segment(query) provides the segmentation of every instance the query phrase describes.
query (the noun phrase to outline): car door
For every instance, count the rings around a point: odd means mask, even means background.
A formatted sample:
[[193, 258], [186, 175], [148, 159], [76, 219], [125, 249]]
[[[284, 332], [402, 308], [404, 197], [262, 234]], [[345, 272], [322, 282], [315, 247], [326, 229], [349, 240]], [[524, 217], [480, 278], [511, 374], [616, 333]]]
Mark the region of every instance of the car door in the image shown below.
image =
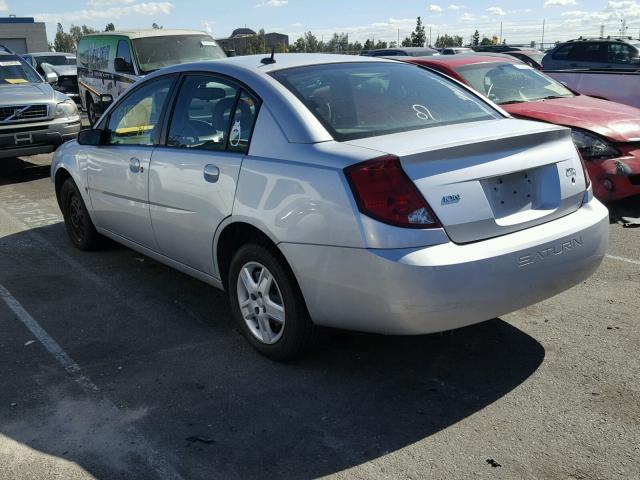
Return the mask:
[[157, 142], [163, 114], [176, 76], [165, 76], [144, 84], [130, 92], [112, 111], [107, 119], [103, 120], [104, 128], [103, 140], [100, 145], [88, 151], [88, 181], [90, 197], [96, 226], [148, 248], [157, 249], [150, 221], [148, 199], [148, 184], [149, 166], [154, 147]]
[[154, 152], [151, 164], [149, 195], [152, 224], [161, 253], [178, 262], [210, 275], [214, 275], [213, 240], [215, 231], [224, 218], [231, 214], [241, 163], [249, 147], [249, 142], [259, 105], [259, 100], [245, 88], [229, 79], [211, 74], [190, 74], [183, 77], [167, 130], [165, 146], [158, 147]]

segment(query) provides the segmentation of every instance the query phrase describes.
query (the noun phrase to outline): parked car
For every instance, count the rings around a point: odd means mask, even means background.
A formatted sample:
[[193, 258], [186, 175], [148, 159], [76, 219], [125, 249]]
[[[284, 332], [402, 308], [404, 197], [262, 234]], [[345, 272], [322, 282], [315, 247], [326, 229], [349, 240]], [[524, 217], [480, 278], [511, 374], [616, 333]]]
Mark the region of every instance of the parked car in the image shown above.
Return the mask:
[[273, 358], [288, 358], [303, 351], [316, 325], [390, 334], [422, 334], [455, 328], [489, 319], [540, 301], [581, 282], [595, 270], [606, 252], [609, 212], [593, 195], [568, 129], [549, 124], [512, 119], [480, 95], [438, 73], [396, 61], [377, 58], [310, 54], [284, 54], [269, 58], [246, 56], [170, 67], [146, 76], [109, 108], [96, 125], [57, 151], [52, 162], [52, 179], [71, 242], [81, 250], [97, 248], [102, 234], [219, 288], [227, 289], [236, 323], [256, 350]]
[[476, 54], [472, 56], [441, 57], [430, 59], [410, 59], [406, 61], [435, 69], [470, 86], [499, 105], [514, 117], [553, 123], [571, 128], [574, 141], [586, 163], [592, 181], [595, 195], [602, 200], [610, 201], [640, 194], [640, 109], [575, 93], [557, 81], [513, 58], [506, 56]]
[[77, 73], [76, 58], [75, 54], [56, 52], [39, 52], [21, 55], [28, 62], [43, 76], [51, 72], [55, 73], [58, 77], [58, 81], [52, 85], [53, 88], [63, 93], [73, 100], [78, 104], [80, 103]]
[[53, 89], [50, 84], [56, 84], [58, 77], [53, 71], [46, 74], [46, 82], [23, 58], [4, 47], [0, 46], [0, 159], [5, 158], [53, 152], [61, 143], [75, 138], [80, 129], [80, 120], [75, 103], [67, 96]]
[[545, 74], [555, 79], [573, 90], [586, 95], [640, 108], [640, 71], [600, 70], [586, 70], [550, 71], [545, 71]]
[[434, 49], [426, 47], [401, 47], [399, 48], [393, 48], [379, 49], [368, 51], [367, 54], [368, 56], [379, 57], [402, 56], [427, 56], [440, 55], [440, 52]]
[[444, 55], [468, 54], [474, 53], [474, 50], [470, 48], [462, 47], [447, 47], [449, 48], [444, 48], [441, 50], [441, 54]]
[[[184, 63], [225, 58], [226, 54], [213, 38], [202, 31], [151, 29], [149, 30], [121, 31], [105, 32], [87, 35], [81, 38], [77, 49], [78, 61], [79, 95], [91, 125], [96, 122], [100, 114], [110, 101], [118, 98], [132, 83], [150, 73], [164, 67]], [[104, 98], [108, 99], [105, 106]]]
[[542, 58], [544, 57], [544, 53], [534, 48], [528, 47], [505, 45], [490, 45], [486, 46], [473, 47], [475, 51], [487, 54], [492, 53], [504, 54], [512, 56], [537, 69], [542, 71]]
[[600, 69], [636, 70], [640, 69], [640, 40], [605, 38], [596, 38], [592, 39], [577, 39], [562, 43], [545, 54], [542, 63], [544, 70]]

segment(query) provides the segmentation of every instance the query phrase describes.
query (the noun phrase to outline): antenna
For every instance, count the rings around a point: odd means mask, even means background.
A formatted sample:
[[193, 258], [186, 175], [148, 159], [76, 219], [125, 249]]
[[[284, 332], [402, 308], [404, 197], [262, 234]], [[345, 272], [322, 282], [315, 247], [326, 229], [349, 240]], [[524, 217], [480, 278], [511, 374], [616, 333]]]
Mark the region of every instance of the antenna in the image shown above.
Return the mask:
[[271, 64], [276, 63], [276, 61], [274, 57], [275, 55], [275, 47], [276, 46], [272, 47], [271, 56], [269, 57], [262, 58], [261, 61], [262, 64], [267, 65]]

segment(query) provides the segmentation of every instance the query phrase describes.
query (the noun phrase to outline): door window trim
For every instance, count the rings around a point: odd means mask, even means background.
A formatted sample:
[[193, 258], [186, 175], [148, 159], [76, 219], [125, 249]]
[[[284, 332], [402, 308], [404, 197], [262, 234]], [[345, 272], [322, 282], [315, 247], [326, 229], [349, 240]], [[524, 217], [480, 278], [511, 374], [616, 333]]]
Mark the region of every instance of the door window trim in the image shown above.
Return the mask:
[[[117, 101], [110, 107], [108, 115], [101, 120], [94, 128], [104, 131], [103, 139], [108, 131], [108, 127], [111, 117], [116, 109], [132, 95], [140, 89], [145, 87], [158, 81], [169, 79], [172, 81], [167, 101], [159, 117], [159, 126], [163, 127], [167, 111], [169, 110], [170, 102], [173, 98], [177, 82], [178, 74], [174, 73], [170, 73], [162, 75], [141, 83], [138, 85], [133, 86], [117, 99]], [[149, 145], [136, 145], [136, 147], [156, 148], [160, 144], [161, 136], [163, 132], [161, 127], [160, 133], [153, 139], [153, 144]], [[131, 144], [110, 144], [102, 143], [98, 146], [111, 147], [131, 147]]]
[[[195, 150], [202, 152], [209, 152], [213, 154], [226, 153], [240, 155], [248, 155], [251, 146], [251, 142], [262, 103], [262, 99], [255, 93], [255, 91], [242, 82], [232, 77], [221, 73], [208, 71], [189, 71], [180, 73], [178, 81], [174, 84], [173, 91], [170, 97], [162, 127], [158, 141], [158, 146], [171, 149], [182, 150], [182, 148], [173, 146], [167, 144], [167, 139], [172, 119], [175, 112], [179, 92], [180, 92], [185, 80], [189, 76], [206, 76], [221, 80], [227, 83], [237, 89], [236, 96], [230, 114], [230, 121], [226, 132], [225, 145], [223, 150]], [[244, 91], [256, 102], [256, 110], [250, 135], [248, 141], [247, 151], [246, 153], [229, 150], [229, 138], [233, 122], [233, 118], [237, 109], [239, 100]]]

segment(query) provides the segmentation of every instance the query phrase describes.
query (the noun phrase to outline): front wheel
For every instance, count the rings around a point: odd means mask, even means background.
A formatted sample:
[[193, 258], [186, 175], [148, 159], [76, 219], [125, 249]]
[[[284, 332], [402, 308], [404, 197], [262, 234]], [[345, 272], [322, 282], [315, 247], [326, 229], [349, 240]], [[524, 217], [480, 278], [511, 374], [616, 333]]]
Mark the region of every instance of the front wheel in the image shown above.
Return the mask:
[[60, 193], [60, 202], [66, 229], [68, 235], [75, 247], [81, 250], [95, 250], [101, 247], [103, 238], [96, 230], [87, 210], [86, 206], [74, 181], [69, 177], [62, 186]]
[[248, 243], [237, 251], [232, 260], [229, 273], [228, 291], [234, 316], [242, 332], [255, 349], [267, 357], [277, 360], [290, 360], [300, 355], [310, 343], [313, 331], [313, 326], [301, 293], [296, 281], [281, 257], [262, 245]]
[[87, 117], [89, 122], [91, 126], [94, 126], [97, 121], [98, 121], [99, 117], [96, 111], [95, 104], [92, 98], [89, 94], [87, 97]]

